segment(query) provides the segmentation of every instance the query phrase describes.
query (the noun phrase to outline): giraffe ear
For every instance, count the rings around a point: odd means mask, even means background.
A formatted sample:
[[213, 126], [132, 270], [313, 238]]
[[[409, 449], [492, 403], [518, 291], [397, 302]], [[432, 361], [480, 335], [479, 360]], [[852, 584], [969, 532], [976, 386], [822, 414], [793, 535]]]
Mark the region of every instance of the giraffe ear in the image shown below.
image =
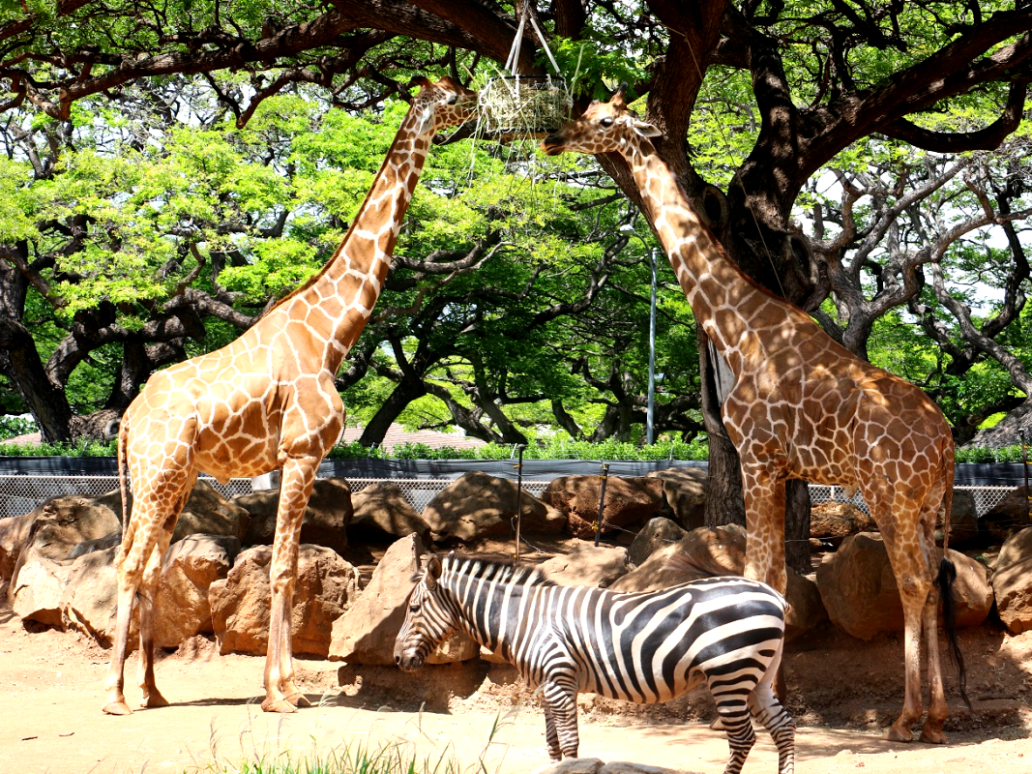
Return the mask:
[[663, 132], [656, 127], [646, 122], [639, 119], [634, 119], [633, 124], [634, 129], [642, 136], [648, 138], [654, 138], [662, 136]]

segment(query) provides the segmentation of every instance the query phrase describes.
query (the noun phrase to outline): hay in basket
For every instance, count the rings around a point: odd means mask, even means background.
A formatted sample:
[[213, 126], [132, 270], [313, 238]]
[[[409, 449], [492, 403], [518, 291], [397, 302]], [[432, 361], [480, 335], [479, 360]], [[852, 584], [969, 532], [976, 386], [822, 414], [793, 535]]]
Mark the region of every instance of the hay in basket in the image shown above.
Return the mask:
[[572, 97], [567, 89], [565, 79], [559, 77], [526, 75], [510, 75], [491, 78], [480, 91], [479, 102], [479, 132], [486, 138], [503, 142], [514, 140], [541, 138], [561, 128], [569, 119], [572, 106]]

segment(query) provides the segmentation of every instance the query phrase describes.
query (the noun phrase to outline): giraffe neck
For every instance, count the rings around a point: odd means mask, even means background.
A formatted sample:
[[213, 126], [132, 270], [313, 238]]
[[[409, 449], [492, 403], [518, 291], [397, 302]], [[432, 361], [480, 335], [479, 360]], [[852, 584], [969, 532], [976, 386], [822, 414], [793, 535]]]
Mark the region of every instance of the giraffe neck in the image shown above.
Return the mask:
[[405, 117], [382, 166], [343, 240], [323, 269], [302, 286], [281, 300], [277, 308], [291, 320], [304, 321], [311, 335], [323, 342], [322, 350], [325, 367], [335, 374], [367, 323], [387, 277], [393, 252], [404, 216], [423, 168], [435, 130], [432, 116], [427, 117], [426, 108], [413, 107]]
[[630, 165], [635, 182], [641, 193], [647, 211], [696, 319], [718, 351], [734, 370], [752, 330], [749, 321], [774, 306], [779, 307], [778, 315], [792, 318], [794, 307], [779, 301], [738, 269], [709, 229], [694, 212], [670, 168], [651, 147], [630, 146], [621, 151]]

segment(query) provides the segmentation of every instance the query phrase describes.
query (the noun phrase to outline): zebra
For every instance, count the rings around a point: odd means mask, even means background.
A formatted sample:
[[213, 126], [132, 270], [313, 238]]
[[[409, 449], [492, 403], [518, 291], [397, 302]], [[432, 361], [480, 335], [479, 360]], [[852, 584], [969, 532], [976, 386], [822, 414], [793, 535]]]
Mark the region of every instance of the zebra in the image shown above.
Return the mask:
[[795, 723], [775, 696], [772, 686], [783, 654], [786, 603], [782, 596], [767, 584], [738, 577], [707, 578], [652, 592], [624, 593], [589, 587], [559, 586], [549, 581], [539, 570], [451, 554], [442, 560], [434, 555], [416, 572], [405, 618], [394, 645], [395, 662], [403, 671], [414, 671], [457, 627], [516, 667], [529, 686], [542, 689], [548, 751], [552, 760], [578, 756], [577, 695], [583, 691], [647, 705], [672, 700], [705, 681], [713, 697], [731, 748], [724, 774], [739, 774], [755, 741], [751, 717], [759, 721], [772, 736], [779, 754], [778, 774], [794, 773]]

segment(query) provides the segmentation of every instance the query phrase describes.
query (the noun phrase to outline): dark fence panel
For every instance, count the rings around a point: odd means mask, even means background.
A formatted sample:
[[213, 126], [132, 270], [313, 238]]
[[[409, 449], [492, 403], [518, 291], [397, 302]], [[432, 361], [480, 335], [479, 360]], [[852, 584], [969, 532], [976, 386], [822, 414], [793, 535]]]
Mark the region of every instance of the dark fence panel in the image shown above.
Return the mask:
[[[388, 478], [456, 478], [468, 472], [478, 471], [502, 478], [516, 478], [516, 459], [506, 460], [396, 460], [369, 458], [325, 460], [320, 467], [320, 477]], [[116, 459], [112, 457], [83, 458], [67, 457], [0, 457], [0, 475], [66, 476], [75, 475], [117, 475]], [[955, 484], [969, 486], [1022, 486], [1025, 478], [1024, 466], [1019, 463], [966, 463], [957, 465]], [[550, 480], [561, 476], [599, 474], [602, 461], [572, 460], [525, 460], [523, 464], [523, 477], [527, 480]], [[673, 467], [690, 468], [707, 468], [707, 462], [693, 461], [609, 461], [609, 474], [619, 476], [643, 476], [649, 472]]]

